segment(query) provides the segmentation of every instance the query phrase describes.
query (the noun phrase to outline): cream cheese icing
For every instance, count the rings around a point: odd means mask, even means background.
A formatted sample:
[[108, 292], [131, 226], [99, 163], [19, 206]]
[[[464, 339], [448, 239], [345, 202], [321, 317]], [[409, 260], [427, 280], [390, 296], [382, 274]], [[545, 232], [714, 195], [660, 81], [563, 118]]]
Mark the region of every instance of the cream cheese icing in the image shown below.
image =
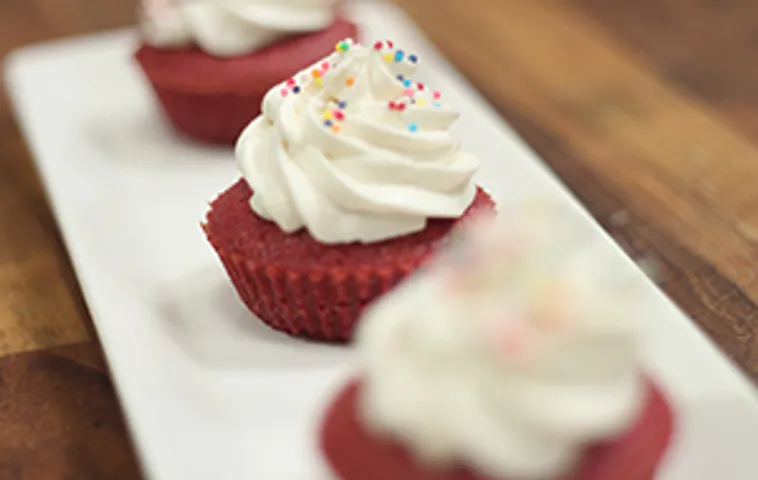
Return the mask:
[[324, 243], [376, 242], [423, 230], [429, 218], [457, 218], [463, 214], [475, 197], [476, 187], [473, 178], [479, 164], [478, 159], [462, 151], [459, 140], [450, 129], [460, 115], [434, 90], [414, 78], [418, 57], [395, 47], [391, 42], [377, 42], [371, 49], [347, 40], [339, 43], [333, 54], [270, 90], [263, 101], [262, 114], [250, 124], [238, 140], [236, 154], [241, 172], [253, 190], [250, 207], [259, 215], [278, 224], [287, 233], [305, 228], [316, 239]]

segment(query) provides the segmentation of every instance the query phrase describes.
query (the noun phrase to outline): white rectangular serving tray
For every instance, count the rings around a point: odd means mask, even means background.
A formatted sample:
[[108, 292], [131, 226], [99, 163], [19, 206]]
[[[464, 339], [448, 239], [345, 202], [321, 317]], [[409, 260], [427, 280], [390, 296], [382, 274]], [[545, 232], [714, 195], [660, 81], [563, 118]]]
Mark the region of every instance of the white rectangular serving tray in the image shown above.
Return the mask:
[[[330, 480], [316, 450], [315, 431], [323, 405], [349, 372], [352, 354], [348, 348], [316, 345], [284, 337], [257, 324], [238, 300], [199, 227], [210, 200], [238, 177], [231, 150], [200, 147], [177, 136], [162, 122], [150, 92], [130, 56], [137, 39], [132, 30], [24, 48], [7, 60], [7, 84], [22, 128], [35, 157], [103, 345], [146, 476], [158, 480], [258, 479], [265, 480]], [[647, 367], [669, 391], [679, 415], [679, 432], [658, 478], [662, 480], [748, 480], [758, 478], [758, 405], [753, 387], [679, 310], [649, 280], [643, 299], [644, 358]], [[499, 202], [551, 197], [583, 209], [531, 151], [401, 13], [392, 6], [369, 2], [350, 6], [367, 39], [391, 38], [418, 51], [423, 62], [419, 76], [434, 82], [463, 112], [459, 128], [465, 146], [482, 160], [481, 180]], [[595, 227], [603, 248], [616, 253], [613, 268], [632, 270], [643, 275], [602, 230]], [[584, 212], [576, 218], [595, 224]]]

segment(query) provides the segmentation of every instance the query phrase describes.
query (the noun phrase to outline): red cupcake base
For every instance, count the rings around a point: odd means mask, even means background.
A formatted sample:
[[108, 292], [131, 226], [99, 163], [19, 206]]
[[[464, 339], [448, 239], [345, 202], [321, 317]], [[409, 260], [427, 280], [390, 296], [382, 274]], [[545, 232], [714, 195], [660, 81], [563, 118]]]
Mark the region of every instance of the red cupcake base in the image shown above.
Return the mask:
[[[428, 470], [421, 466], [398, 444], [376, 438], [363, 427], [358, 408], [361, 383], [355, 382], [347, 386], [332, 404], [325, 417], [321, 432], [321, 447], [332, 468], [341, 480], [510, 480], [505, 478], [488, 478], [463, 468], [441, 473]], [[647, 405], [637, 423], [625, 434], [611, 443], [592, 447], [574, 473], [556, 480], [653, 480], [657, 466], [663, 457], [672, 436], [674, 421], [673, 414], [662, 392], [651, 382], [647, 384], [649, 392]]]
[[[240, 180], [212, 203], [204, 229], [209, 240], [217, 252], [242, 301], [259, 319], [272, 328], [297, 336], [332, 342], [345, 342], [350, 340], [355, 325], [364, 307], [414, 271], [428, 258], [459, 220], [431, 220], [422, 232], [383, 242], [360, 244], [325, 245], [315, 240], [304, 230], [291, 234], [284, 233], [277, 225], [254, 214], [249, 203], [252, 192], [245, 180]], [[477, 211], [494, 209], [494, 204], [487, 194], [480, 190], [464, 218]]]
[[264, 96], [272, 87], [331, 53], [337, 42], [346, 38], [356, 38], [357, 26], [343, 19], [339, 19], [326, 30], [304, 35], [294, 36], [248, 55], [230, 58], [216, 58], [196, 48], [179, 50], [155, 48], [147, 45], [141, 46], [135, 56], [149, 80], [166, 115], [177, 130], [191, 137], [205, 142], [232, 145], [244, 129], [260, 112], [260, 105]]

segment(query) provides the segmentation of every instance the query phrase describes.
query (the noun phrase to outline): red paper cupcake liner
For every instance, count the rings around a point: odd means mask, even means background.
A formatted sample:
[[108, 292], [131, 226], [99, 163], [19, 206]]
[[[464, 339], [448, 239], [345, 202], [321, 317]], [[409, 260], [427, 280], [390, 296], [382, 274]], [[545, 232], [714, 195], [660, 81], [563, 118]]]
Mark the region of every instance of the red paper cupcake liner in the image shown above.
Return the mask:
[[166, 116], [170, 121], [175, 129], [192, 138], [208, 143], [230, 145], [234, 144], [246, 126], [256, 117], [260, 114], [260, 105], [269, 88], [251, 90], [243, 94], [239, 93], [227, 93], [219, 94], [186, 92], [165, 88], [153, 83], [153, 88]]
[[208, 239], [216, 251], [242, 301], [265, 325], [292, 335], [330, 342], [349, 342], [363, 308], [419, 268], [457, 223], [477, 212], [494, 209], [494, 204], [487, 194], [480, 190], [471, 206], [460, 220], [431, 220], [423, 232], [375, 244], [324, 245], [315, 240], [305, 231], [289, 234], [281, 231], [277, 225], [255, 215], [248, 204], [252, 192], [245, 180], [240, 180], [213, 202], [204, 229]]
[[364, 307], [381, 294], [388, 291], [415, 269], [418, 265], [398, 266], [381, 270], [369, 270], [353, 272], [337, 271], [308, 274], [291, 272], [275, 267], [257, 266], [234, 254], [228, 255], [221, 251], [219, 256], [240, 297], [250, 311], [271, 328], [296, 336], [331, 342], [345, 342], [350, 340], [355, 323]]
[[[399, 445], [376, 437], [364, 428], [359, 411], [360, 382], [355, 381], [343, 389], [327, 411], [322, 426], [320, 440], [322, 450], [331, 467], [341, 480], [510, 480], [505, 478], [488, 478], [463, 468], [440, 473], [423, 468]], [[626, 433], [612, 443], [591, 448], [574, 473], [557, 480], [653, 480], [657, 467], [664, 455], [672, 436], [674, 425], [673, 413], [664, 395], [652, 382], [648, 382], [648, 402], [637, 423]]]

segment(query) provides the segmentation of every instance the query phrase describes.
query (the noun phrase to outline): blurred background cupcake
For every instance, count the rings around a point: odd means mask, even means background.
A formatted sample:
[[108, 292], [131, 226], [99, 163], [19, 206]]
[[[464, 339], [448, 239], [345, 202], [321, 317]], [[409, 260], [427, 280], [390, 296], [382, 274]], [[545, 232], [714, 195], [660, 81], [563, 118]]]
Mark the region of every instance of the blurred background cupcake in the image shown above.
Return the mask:
[[608, 269], [602, 245], [593, 244], [582, 231], [572, 231], [564, 220], [573, 214], [562, 209], [530, 207], [503, 212], [502, 220], [480, 219], [423, 273], [414, 277], [371, 305], [360, 323], [357, 340], [362, 359], [359, 377], [340, 393], [327, 412], [321, 433], [322, 449], [339, 480], [652, 480], [671, 439], [675, 417], [665, 395], [640, 365], [637, 340], [639, 277]]
[[330, 52], [338, 41], [344, 38], [355, 38], [358, 34], [356, 26], [344, 17], [341, 0], [144, 0], [140, 11], [142, 44], [136, 53], [136, 58], [147, 76], [166, 115], [177, 130], [199, 141], [232, 145], [242, 130], [260, 111], [261, 100], [268, 89]]
[[459, 221], [477, 211], [494, 209], [493, 201], [474, 181], [480, 160], [462, 150], [459, 139], [451, 129], [459, 115], [442, 93], [414, 77], [419, 57], [388, 40], [364, 46], [343, 41], [334, 53], [272, 89], [264, 99], [263, 114], [248, 127], [238, 140], [237, 160], [244, 177], [213, 202], [204, 228], [245, 305], [267, 325], [290, 334], [328, 341], [348, 341], [363, 307], [420, 266]]

